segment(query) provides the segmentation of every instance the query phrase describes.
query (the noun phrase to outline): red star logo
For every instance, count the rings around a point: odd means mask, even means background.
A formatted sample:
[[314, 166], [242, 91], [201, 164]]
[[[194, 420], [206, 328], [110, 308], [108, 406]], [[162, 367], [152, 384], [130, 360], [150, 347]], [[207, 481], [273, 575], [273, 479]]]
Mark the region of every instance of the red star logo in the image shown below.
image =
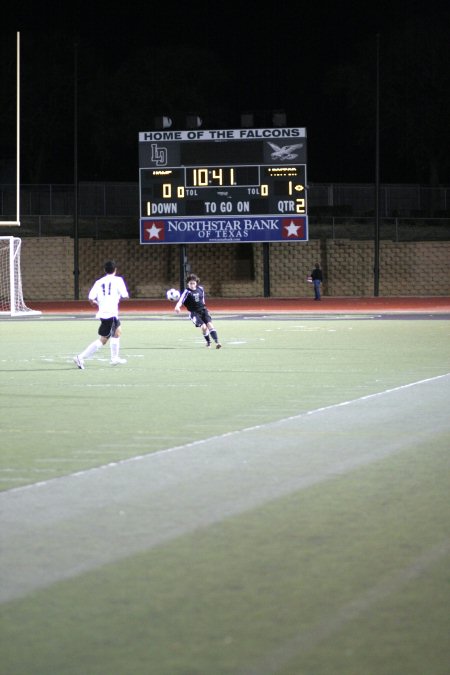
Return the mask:
[[147, 241], [155, 240], [162, 241], [165, 239], [164, 223], [161, 221], [145, 221], [143, 230], [144, 234], [144, 239]]
[[304, 238], [304, 223], [303, 219], [289, 218], [291, 219], [282, 219], [282, 237], [285, 239], [295, 239]]

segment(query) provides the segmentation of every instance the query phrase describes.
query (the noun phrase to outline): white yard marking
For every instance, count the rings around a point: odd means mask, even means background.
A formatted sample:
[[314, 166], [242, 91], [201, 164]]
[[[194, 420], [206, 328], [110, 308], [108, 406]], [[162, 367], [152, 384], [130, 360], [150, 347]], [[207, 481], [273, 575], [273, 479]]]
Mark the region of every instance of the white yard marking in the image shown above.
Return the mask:
[[443, 541], [417, 558], [408, 566], [383, 579], [377, 584], [358, 596], [347, 604], [340, 607], [338, 611], [330, 616], [324, 621], [314, 626], [279, 646], [270, 653], [266, 652], [261, 662], [250, 671], [246, 670], [244, 675], [272, 675], [279, 672], [288, 665], [290, 661], [300, 653], [305, 653], [311, 650], [340, 630], [349, 622], [354, 621], [372, 609], [372, 607], [394, 593], [398, 593], [406, 584], [427, 573], [427, 569], [450, 554], [450, 541]]
[[[274, 422], [254, 426], [133, 458], [0, 493], [1, 531], [0, 600], [5, 602], [132, 555], [316, 484], [330, 480], [424, 442], [435, 434], [450, 434], [450, 374], [445, 374], [307, 412]], [[400, 408], [405, 434], [391, 433], [392, 428], [397, 428]]]

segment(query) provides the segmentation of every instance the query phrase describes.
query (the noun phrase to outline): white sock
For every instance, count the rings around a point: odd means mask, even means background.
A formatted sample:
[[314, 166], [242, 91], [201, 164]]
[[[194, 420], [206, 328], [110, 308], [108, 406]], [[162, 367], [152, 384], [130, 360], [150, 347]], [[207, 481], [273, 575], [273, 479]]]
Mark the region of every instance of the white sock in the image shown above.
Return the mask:
[[81, 353], [79, 355], [81, 358], [86, 359], [90, 358], [97, 350], [103, 346], [103, 344], [100, 339], [98, 339], [93, 342]]
[[118, 358], [119, 354], [120, 338], [116, 337], [118, 338], [110, 338], [111, 359], [115, 359]]

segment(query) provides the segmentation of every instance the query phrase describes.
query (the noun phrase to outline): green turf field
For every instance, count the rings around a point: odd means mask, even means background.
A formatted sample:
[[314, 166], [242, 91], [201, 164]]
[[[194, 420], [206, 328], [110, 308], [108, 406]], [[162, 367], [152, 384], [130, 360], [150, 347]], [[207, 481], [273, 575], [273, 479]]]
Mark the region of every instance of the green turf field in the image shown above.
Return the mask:
[[96, 337], [96, 319], [52, 316], [0, 321], [0, 467], [1, 553], [0, 673], [14, 675], [449, 675], [449, 579], [450, 321], [352, 316], [213, 317], [224, 349], [205, 349], [199, 331], [185, 318], [124, 316], [121, 354], [127, 365], [111, 367], [108, 345], [80, 372], [71, 358]]

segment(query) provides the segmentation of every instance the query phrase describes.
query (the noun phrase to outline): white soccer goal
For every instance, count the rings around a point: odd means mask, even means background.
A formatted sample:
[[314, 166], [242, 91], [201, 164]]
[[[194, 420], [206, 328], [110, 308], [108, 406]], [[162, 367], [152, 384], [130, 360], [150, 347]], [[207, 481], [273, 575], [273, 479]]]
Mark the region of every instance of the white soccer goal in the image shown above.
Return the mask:
[[7, 314], [11, 316], [20, 316], [41, 314], [41, 312], [27, 307], [24, 301], [22, 288], [21, 265], [20, 258], [22, 242], [20, 238], [11, 236], [0, 236], [0, 314]]

